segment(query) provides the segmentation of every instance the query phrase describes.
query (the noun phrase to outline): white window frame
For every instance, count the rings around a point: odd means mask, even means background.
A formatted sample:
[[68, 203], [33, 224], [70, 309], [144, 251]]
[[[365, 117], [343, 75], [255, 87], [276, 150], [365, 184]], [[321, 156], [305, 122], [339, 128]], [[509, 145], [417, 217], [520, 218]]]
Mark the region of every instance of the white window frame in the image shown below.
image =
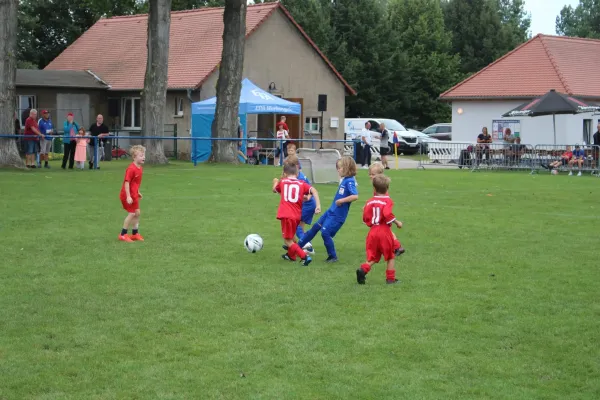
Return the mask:
[[184, 99], [181, 97], [176, 97], [175, 100], [175, 109], [174, 116], [178, 117], [182, 117], [184, 114]]
[[[140, 100], [140, 114], [141, 112], [141, 97], [121, 97], [121, 127], [124, 130], [137, 130], [141, 129], [141, 114], [140, 117], [140, 126], [135, 126], [135, 119], [136, 115], [135, 104], [135, 100]], [[126, 101], [131, 99], [131, 125], [126, 127], [125, 123], [125, 115]]]
[[[308, 133], [309, 134], [316, 134], [320, 133], [321, 123], [321, 118], [317, 116], [305, 116], [304, 127], [304, 131]], [[307, 125], [307, 122], [312, 129], [312, 125], [315, 121], [316, 119], [317, 126], [317, 130], [307, 130], [306, 127], [306, 123]]]
[[33, 104], [31, 108], [36, 109], [37, 109], [37, 96], [35, 95], [17, 95], [16, 98], [17, 103], [16, 106], [17, 116], [21, 125], [21, 129], [24, 129], [24, 121], [21, 120], [21, 115], [24, 109], [21, 109], [21, 98], [25, 97], [26, 98], [32, 98], [33, 100]]

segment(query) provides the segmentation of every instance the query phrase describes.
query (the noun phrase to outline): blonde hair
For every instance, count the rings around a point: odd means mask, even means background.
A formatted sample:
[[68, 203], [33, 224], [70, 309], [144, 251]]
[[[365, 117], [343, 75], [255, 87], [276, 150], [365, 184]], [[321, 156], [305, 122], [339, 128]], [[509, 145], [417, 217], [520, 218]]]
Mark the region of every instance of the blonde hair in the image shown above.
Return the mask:
[[135, 145], [130, 148], [129, 153], [131, 156], [132, 157], [136, 157], [134, 156], [138, 153], [144, 153], [146, 152], [146, 148], [144, 146], [140, 145]]
[[388, 192], [390, 183], [390, 178], [384, 175], [380, 174], [373, 176], [373, 180], [372, 182], [376, 193], [384, 195]]
[[288, 155], [284, 160], [284, 165], [288, 164], [291, 165], [296, 165], [296, 167], [299, 163], [299, 160], [297, 156], [294, 154], [290, 154], [292, 155]]
[[356, 176], [356, 164], [353, 158], [349, 156], [344, 156], [336, 162], [336, 166], [341, 170], [340, 175], [343, 177], [352, 177]]
[[374, 175], [383, 174], [384, 172], [384, 168], [382, 163], [376, 162], [372, 164], [369, 167], [368, 171], [369, 175]]

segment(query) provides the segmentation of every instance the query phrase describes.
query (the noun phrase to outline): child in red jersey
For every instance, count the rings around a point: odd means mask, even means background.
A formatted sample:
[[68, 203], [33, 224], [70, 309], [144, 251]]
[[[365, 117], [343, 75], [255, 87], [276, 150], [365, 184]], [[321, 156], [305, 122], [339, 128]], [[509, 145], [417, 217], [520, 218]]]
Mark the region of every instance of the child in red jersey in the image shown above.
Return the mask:
[[[142, 165], [145, 163], [145, 146], [137, 145], [131, 147], [130, 154], [134, 162], [129, 165], [126, 171], [124, 180], [120, 194], [120, 198], [123, 208], [129, 213], [124, 221], [123, 228], [119, 236], [119, 240], [127, 242], [140, 241], [144, 240], [142, 236], [138, 233], [140, 214], [139, 200], [142, 199], [142, 195], [139, 191], [142, 179], [143, 171]], [[128, 235], [129, 226], [133, 226], [132, 235]]]
[[363, 211], [363, 221], [370, 229], [366, 241], [366, 247], [367, 261], [356, 270], [357, 282], [360, 284], [365, 284], [367, 275], [371, 269], [372, 265], [379, 262], [382, 256], [387, 261], [386, 280], [387, 284], [399, 283], [395, 276], [395, 263], [394, 236], [391, 229], [391, 224], [395, 224], [398, 228], [402, 228], [402, 223], [396, 219], [393, 213], [393, 202], [387, 193], [389, 188], [390, 178], [380, 174], [373, 177], [373, 186], [375, 190], [375, 195], [367, 201]]
[[[384, 166], [380, 163], [377, 162], [370, 165], [368, 171], [371, 182], [375, 176], [380, 174], [383, 175], [384, 173]], [[394, 233], [392, 232], [394, 239], [394, 246], [395, 256], [399, 256], [405, 252], [405, 249], [404, 249]], [[387, 192], [386, 195], [390, 195]], [[393, 200], [392, 203], [393, 206]]]
[[277, 217], [281, 223], [282, 233], [287, 249], [287, 253], [281, 256], [284, 260], [295, 261], [297, 256], [301, 257], [304, 266], [308, 266], [312, 260], [306, 253], [294, 240], [297, 228], [301, 219], [302, 211], [302, 204], [305, 196], [311, 194], [314, 198], [316, 202], [316, 206], [315, 213], [320, 213], [320, 202], [317, 190], [302, 180], [297, 179], [298, 171], [298, 166], [291, 163], [286, 163], [283, 168], [284, 176], [281, 180], [275, 178], [273, 182], [273, 192], [281, 195], [280, 203], [278, 208]]

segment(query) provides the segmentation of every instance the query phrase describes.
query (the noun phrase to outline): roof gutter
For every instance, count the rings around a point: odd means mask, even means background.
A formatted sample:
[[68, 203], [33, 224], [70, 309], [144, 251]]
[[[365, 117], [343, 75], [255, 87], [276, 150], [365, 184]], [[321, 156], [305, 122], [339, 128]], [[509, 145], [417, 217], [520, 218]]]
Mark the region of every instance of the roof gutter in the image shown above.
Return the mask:
[[99, 82], [103, 84], [109, 88], [110, 90], [111, 86], [111, 85], [106, 82], [107, 81], [102, 80], [99, 76], [95, 74], [90, 70], [86, 70], [86, 72], [90, 74], [93, 77]]

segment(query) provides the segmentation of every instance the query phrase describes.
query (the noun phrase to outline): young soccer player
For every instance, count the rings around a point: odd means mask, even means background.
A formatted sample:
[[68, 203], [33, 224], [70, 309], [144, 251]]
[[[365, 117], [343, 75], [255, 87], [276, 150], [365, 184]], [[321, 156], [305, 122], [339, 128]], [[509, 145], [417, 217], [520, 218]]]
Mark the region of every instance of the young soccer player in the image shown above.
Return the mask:
[[[370, 166], [368, 170], [369, 174], [369, 177], [372, 183], [374, 177], [379, 174], [384, 175], [384, 166], [380, 163], [376, 162]], [[405, 249], [401, 245], [400, 241], [397, 239], [396, 235], [392, 232], [394, 239], [394, 246], [395, 256], [399, 256], [405, 252]], [[386, 195], [390, 195], [387, 192]], [[392, 205], [393, 207], [393, 200]]]
[[367, 261], [360, 266], [356, 271], [357, 282], [360, 284], [365, 284], [367, 275], [374, 264], [379, 262], [382, 255], [387, 263], [386, 276], [386, 284], [392, 284], [399, 283], [395, 276], [395, 266], [394, 237], [391, 228], [391, 224], [395, 224], [398, 228], [402, 228], [402, 223], [396, 219], [393, 213], [393, 203], [388, 194], [390, 179], [383, 175], [376, 175], [373, 179], [373, 186], [375, 190], [375, 195], [370, 199], [367, 202], [363, 212], [363, 221], [370, 229], [366, 241], [366, 249]]
[[[143, 197], [139, 190], [141, 184], [143, 172], [142, 166], [145, 161], [145, 147], [139, 145], [131, 146], [130, 154], [134, 162], [129, 165], [126, 171], [124, 180], [120, 194], [120, 199], [124, 209], [129, 213], [125, 219], [122, 230], [119, 236], [119, 240], [127, 242], [140, 241], [144, 241], [143, 237], [139, 233], [139, 227], [140, 211], [139, 200]], [[128, 230], [131, 225], [133, 229], [132, 235], [128, 235]]]
[[[311, 225], [315, 213], [316, 203], [314, 197], [308, 194], [305, 198], [302, 204], [302, 212], [300, 221], [296, 231], [296, 235], [300, 241], [303, 236], [306, 225]], [[303, 181], [310, 185], [312, 184], [309, 179], [303, 174], [300, 163], [297, 157], [294, 153], [289, 153], [288, 157], [284, 160], [284, 165], [291, 164], [298, 166], [298, 179]], [[310, 250], [309, 252], [313, 252], [312, 246], [308, 242], [305, 248]], [[288, 146], [288, 152], [292, 148]]]
[[309, 185], [305, 182], [297, 179], [298, 171], [298, 166], [287, 162], [283, 167], [285, 177], [280, 180], [275, 178], [273, 182], [273, 192], [281, 195], [277, 216], [281, 223], [282, 233], [287, 249], [287, 253], [281, 256], [284, 260], [295, 261], [297, 256], [301, 257], [304, 266], [308, 266], [312, 260], [306, 253], [294, 240], [296, 229], [300, 221], [301, 217], [302, 204], [305, 196], [309, 194], [315, 197], [316, 205], [315, 213], [320, 213], [320, 202], [317, 190]]
[[[349, 212], [350, 204], [358, 199], [358, 194], [355, 177], [356, 173], [356, 164], [352, 157], [345, 156], [337, 161], [336, 166], [341, 180], [331, 206], [325, 214], [307, 231], [298, 244], [302, 248], [314, 238], [320, 230], [328, 255], [326, 262], [330, 263], [337, 262], [338, 260], [333, 239], [339, 230], [343, 225]], [[308, 252], [313, 251], [309, 247]]]

